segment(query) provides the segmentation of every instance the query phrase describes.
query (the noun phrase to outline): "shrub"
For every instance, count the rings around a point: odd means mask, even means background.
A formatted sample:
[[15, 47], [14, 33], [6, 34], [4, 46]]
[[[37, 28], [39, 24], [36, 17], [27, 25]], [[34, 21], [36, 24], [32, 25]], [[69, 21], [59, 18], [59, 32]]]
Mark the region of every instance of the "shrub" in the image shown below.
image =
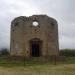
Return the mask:
[[8, 49], [6, 48], [2, 48], [0, 52], [0, 55], [9, 55], [10, 54]]
[[72, 56], [70, 57], [75, 56], [75, 49], [63, 49], [59, 51], [60, 56]]

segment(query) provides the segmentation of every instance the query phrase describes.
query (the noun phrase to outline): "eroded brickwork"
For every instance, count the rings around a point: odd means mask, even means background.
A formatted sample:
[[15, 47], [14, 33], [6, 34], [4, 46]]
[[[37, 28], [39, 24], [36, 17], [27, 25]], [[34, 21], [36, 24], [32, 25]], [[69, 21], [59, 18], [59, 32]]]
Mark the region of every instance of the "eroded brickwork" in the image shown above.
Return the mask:
[[[58, 37], [58, 28], [57, 21], [54, 19], [45, 15], [35, 15], [28, 17], [22, 16], [15, 18], [11, 23], [11, 46], [10, 44], [11, 48], [10, 46], [11, 50], [11, 55], [23, 56], [30, 57], [31, 57], [31, 50], [32, 52], [30, 42], [31, 40], [35, 40], [39, 39], [40, 42], [41, 40], [40, 49], [40, 53], [41, 55], [39, 56], [46, 56], [57, 55], [59, 54], [59, 50]], [[38, 22], [38, 26], [33, 26], [33, 22]]]

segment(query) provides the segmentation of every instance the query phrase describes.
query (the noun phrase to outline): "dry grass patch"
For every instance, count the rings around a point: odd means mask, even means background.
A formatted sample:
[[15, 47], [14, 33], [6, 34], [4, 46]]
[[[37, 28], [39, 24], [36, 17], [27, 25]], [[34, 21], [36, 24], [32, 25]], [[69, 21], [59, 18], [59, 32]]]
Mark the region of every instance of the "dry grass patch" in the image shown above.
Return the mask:
[[0, 75], [75, 75], [75, 64], [66, 64], [68, 65], [64, 64], [60, 64], [62, 65], [39, 65], [33, 66], [19, 67], [8, 67], [10, 68], [6, 67], [0, 67]]

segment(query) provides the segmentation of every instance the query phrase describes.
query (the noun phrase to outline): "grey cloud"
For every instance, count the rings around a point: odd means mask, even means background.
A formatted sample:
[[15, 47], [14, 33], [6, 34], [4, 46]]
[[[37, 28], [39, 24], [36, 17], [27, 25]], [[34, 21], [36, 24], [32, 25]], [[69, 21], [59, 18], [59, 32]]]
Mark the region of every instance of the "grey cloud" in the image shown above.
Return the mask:
[[1, 0], [0, 5], [0, 38], [1, 42], [0, 43], [0, 48], [3, 47], [9, 47], [10, 45], [10, 26], [11, 22], [15, 17], [23, 15], [27, 16], [35, 14], [47, 14], [49, 16], [53, 17], [57, 20], [59, 25], [58, 24], [59, 28], [59, 38], [60, 48], [75, 48], [74, 43], [75, 45], [75, 1], [73, 0], [42, 0], [44, 1], [40, 0], [35, 1], [37, 0]]

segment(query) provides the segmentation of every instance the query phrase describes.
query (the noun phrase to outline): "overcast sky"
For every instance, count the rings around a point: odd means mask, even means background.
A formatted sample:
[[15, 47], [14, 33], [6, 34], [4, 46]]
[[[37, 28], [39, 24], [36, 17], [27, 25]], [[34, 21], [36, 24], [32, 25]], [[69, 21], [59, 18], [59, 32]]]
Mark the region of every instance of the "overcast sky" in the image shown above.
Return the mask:
[[4, 47], [9, 48], [10, 46], [10, 30], [11, 22], [15, 17], [22, 16], [30, 16], [34, 14], [46, 14], [51, 17], [55, 18], [58, 22], [59, 34], [59, 48], [75, 48], [75, 0], [0, 0], [0, 48]]

